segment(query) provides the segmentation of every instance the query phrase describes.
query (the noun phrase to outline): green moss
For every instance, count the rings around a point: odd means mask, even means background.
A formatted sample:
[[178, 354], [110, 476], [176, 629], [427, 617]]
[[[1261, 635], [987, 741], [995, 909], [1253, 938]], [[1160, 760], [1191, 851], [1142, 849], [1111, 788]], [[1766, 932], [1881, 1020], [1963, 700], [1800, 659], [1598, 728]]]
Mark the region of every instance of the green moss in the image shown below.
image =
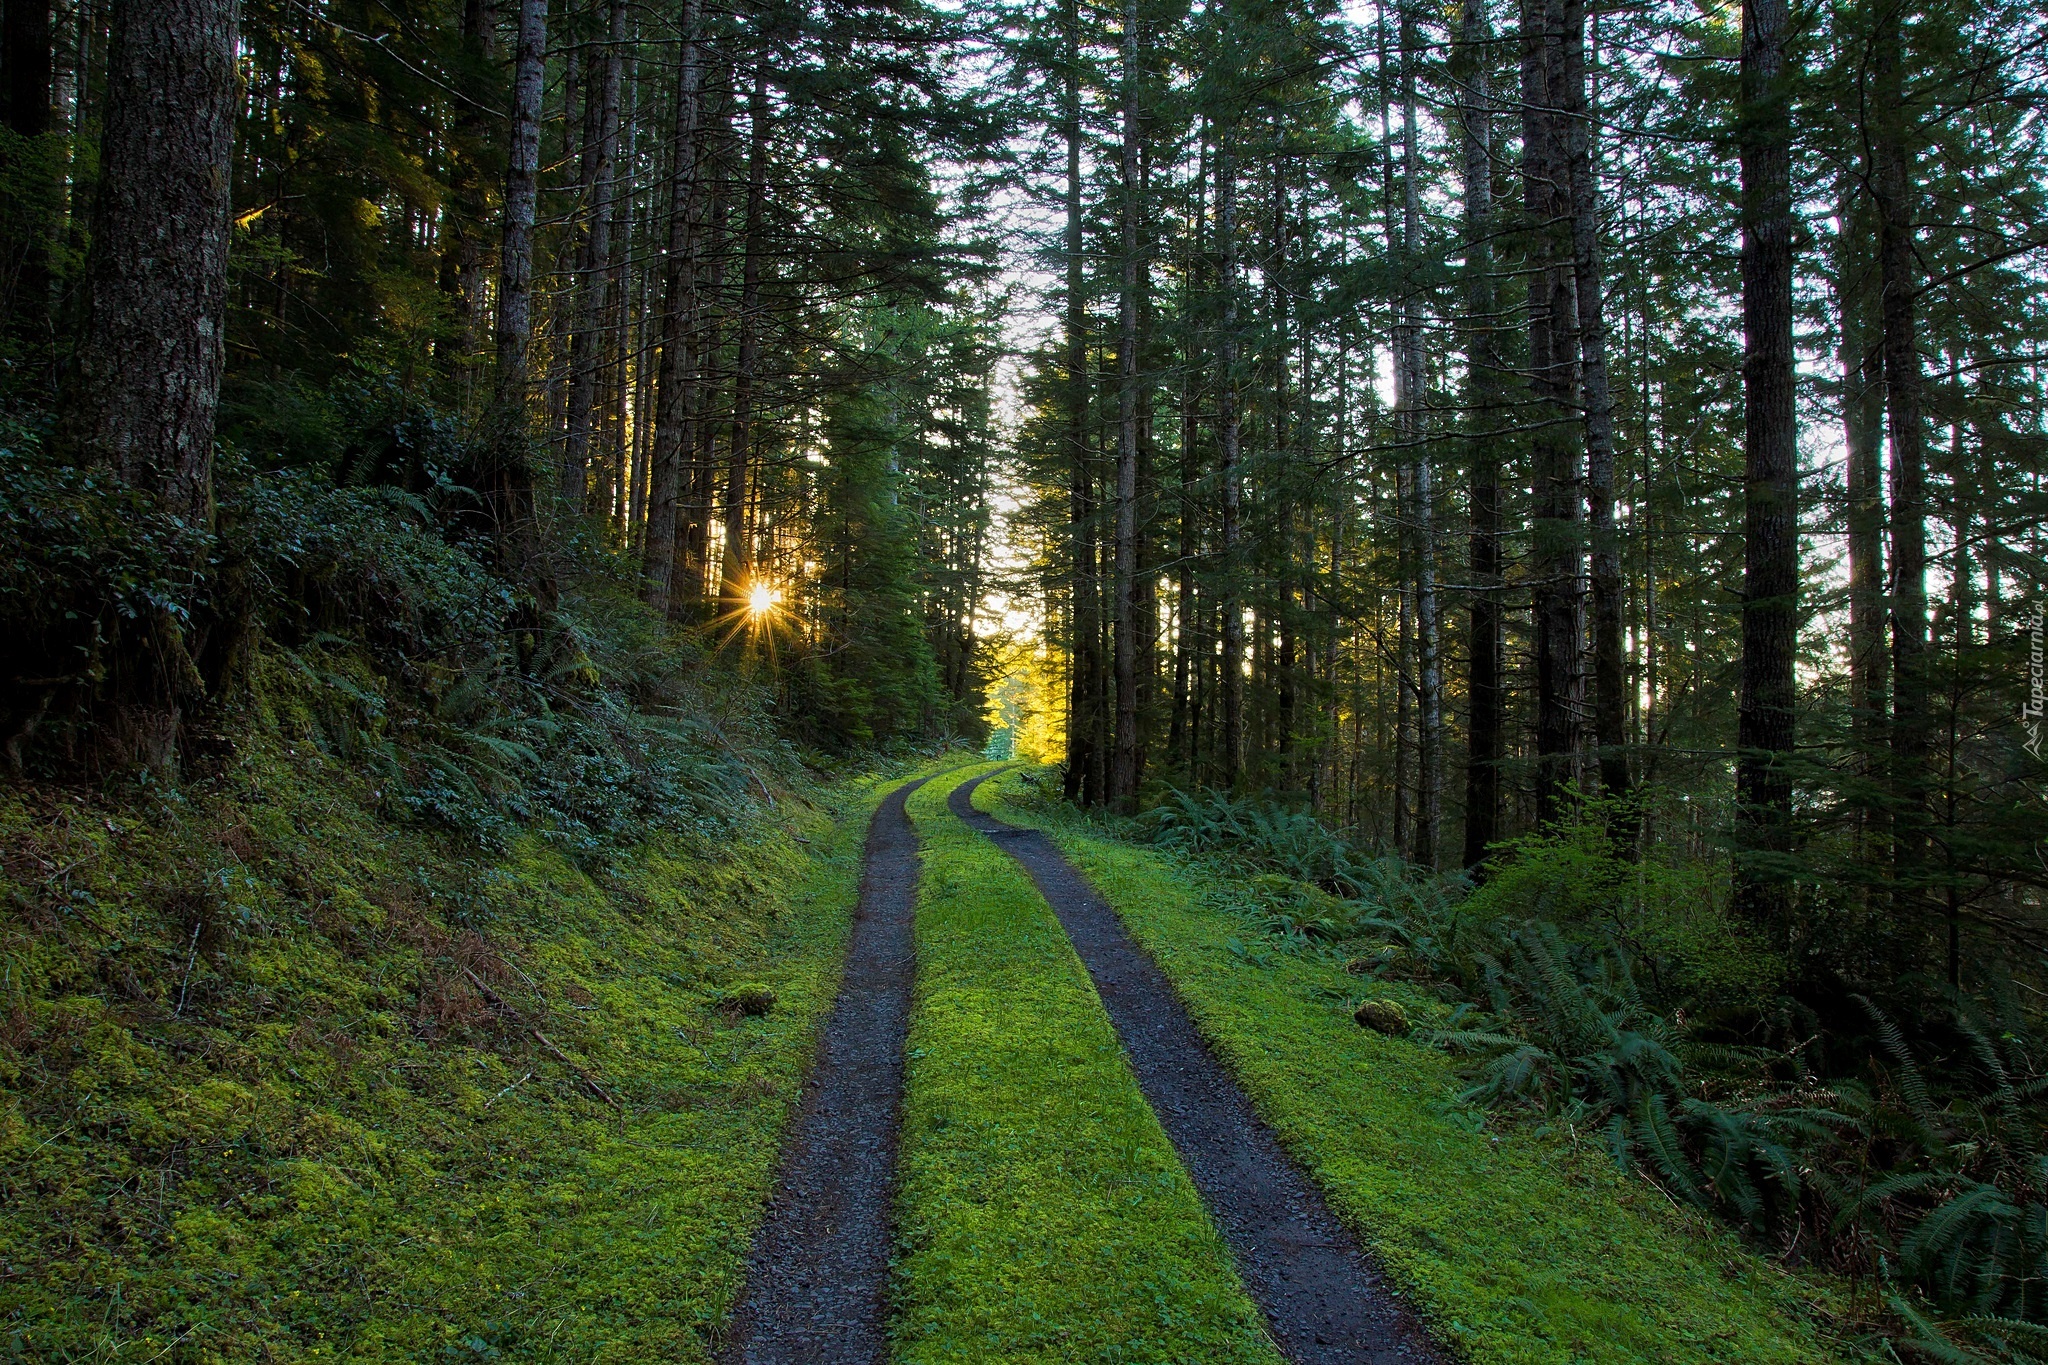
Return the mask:
[[[376, 787], [300, 743], [252, 741], [228, 772], [192, 790], [107, 798], [34, 786], [0, 788], [0, 1250], [0, 1359], [317, 1360], [704, 1360], [727, 1308], [820, 1013], [830, 1004], [857, 880], [864, 818], [883, 786], [860, 781], [781, 806], [753, 839], [722, 845], [663, 836], [592, 872], [540, 838], [520, 838], [502, 855], [378, 818]], [[777, 1007], [760, 1018], [718, 1010], [720, 997], [742, 984], [773, 993]]]
[[[1230, 899], [1208, 878], [1151, 851], [1094, 837], [1072, 823], [1003, 800], [1018, 784], [1006, 779], [983, 787], [977, 804], [1050, 831], [1174, 981], [1197, 1021], [1279, 1135], [1447, 1341], [1479, 1362], [1661, 1361], [1798, 1362], [1834, 1359], [1819, 1322], [1842, 1303], [1830, 1285], [1783, 1271], [1640, 1181], [1622, 1177], [1598, 1149], [1596, 1136], [1492, 1129], [1481, 1115], [1453, 1102], [1460, 1085], [1449, 1057], [1360, 1027], [1350, 1017], [1362, 986], [1335, 957], [1250, 950], [1234, 938], [1245, 926], [1209, 906]], [[1421, 1020], [1441, 1011], [1434, 1001], [1398, 986], [1370, 988]]]
[[917, 922], [918, 980], [903, 1131], [898, 1219], [903, 1246], [895, 1285], [899, 1361], [1279, 1362], [1177, 1155], [1140, 1093], [1090, 982], [1050, 909], [1010, 858], [943, 810], [957, 776], [929, 784], [910, 801], [927, 860]]

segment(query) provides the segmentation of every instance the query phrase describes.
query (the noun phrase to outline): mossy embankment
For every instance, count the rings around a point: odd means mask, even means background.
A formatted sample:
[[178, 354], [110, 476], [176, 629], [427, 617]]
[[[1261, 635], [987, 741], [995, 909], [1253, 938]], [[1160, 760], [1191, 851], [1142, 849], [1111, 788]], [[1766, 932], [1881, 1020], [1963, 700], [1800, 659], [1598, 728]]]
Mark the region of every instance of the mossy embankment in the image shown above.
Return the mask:
[[1443, 1006], [1392, 985], [1361, 986], [1334, 956], [1270, 951], [1238, 941], [1251, 931], [1203, 902], [1213, 877], [1153, 851], [1101, 838], [1036, 803], [1013, 803], [1021, 773], [984, 784], [975, 803], [1011, 821], [1048, 830], [1174, 982], [1198, 1024], [1281, 1138], [1424, 1313], [1436, 1334], [1470, 1360], [1505, 1365], [1575, 1362], [1810, 1362], [1838, 1358], [1821, 1325], [1840, 1304], [1828, 1284], [1786, 1272], [1642, 1181], [1621, 1176], [1591, 1136], [1499, 1125], [1455, 1100], [1462, 1087], [1453, 1058], [1411, 1042], [1360, 1029], [1347, 1008], [1363, 990], [1397, 999], [1418, 1019]]
[[377, 784], [278, 728], [258, 729], [216, 775], [178, 790], [0, 787], [5, 916], [0, 927], [0, 1360], [707, 1360], [733, 1292], [820, 1013], [829, 1007], [857, 883], [866, 815], [886, 784], [857, 780], [807, 795], [765, 796], [753, 828], [717, 839], [660, 833], [598, 861], [577, 861], [536, 828], [491, 854], [456, 836], [379, 817]]
[[908, 803], [924, 844], [925, 872], [917, 919], [918, 979], [902, 1133], [898, 1222], [903, 1248], [894, 1289], [899, 1362], [1239, 1362], [1278, 1365], [1280, 1360], [1232, 1269], [1230, 1255], [1137, 1085], [1086, 973], [1054, 915], [1025, 875], [1001, 850], [946, 811], [945, 798], [980, 767], [928, 783]]

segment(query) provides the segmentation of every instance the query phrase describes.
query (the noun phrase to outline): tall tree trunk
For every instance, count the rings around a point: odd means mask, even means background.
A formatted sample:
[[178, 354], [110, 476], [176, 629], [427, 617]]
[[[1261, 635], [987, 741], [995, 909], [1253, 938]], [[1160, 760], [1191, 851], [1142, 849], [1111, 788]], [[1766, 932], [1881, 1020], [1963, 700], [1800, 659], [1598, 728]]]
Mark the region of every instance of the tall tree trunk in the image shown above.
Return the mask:
[[638, 61], [625, 63], [622, 104], [622, 123], [617, 149], [615, 184], [611, 197], [603, 356], [605, 430], [603, 472], [585, 508], [623, 524], [628, 474], [628, 439], [634, 403], [629, 380], [635, 343], [634, 315], [637, 307], [628, 279], [633, 247], [633, 211], [637, 173], [640, 85]]
[[1145, 274], [1139, 256], [1140, 175], [1139, 28], [1137, 0], [1125, 0], [1123, 19], [1122, 128], [1120, 179], [1121, 272], [1119, 298], [1118, 381], [1119, 424], [1116, 496], [1114, 594], [1115, 746], [1110, 798], [1119, 807], [1131, 807], [1137, 796], [1139, 752], [1137, 667], [1140, 643], [1137, 637], [1137, 479], [1139, 458], [1138, 385], [1139, 294]]
[[[1500, 767], [1505, 756], [1504, 619], [1500, 598], [1502, 568], [1499, 446], [1493, 437], [1481, 434], [1472, 441], [1470, 501], [1470, 596], [1468, 699], [1470, 707], [1463, 863], [1468, 869], [1481, 865], [1500, 836]], [[1493, 112], [1489, 77], [1491, 36], [1486, 0], [1464, 0], [1456, 58], [1460, 83], [1465, 237], [1466, 405], [1481, 432], [1500, 424], [1501, 370], [1494, 337], [1496, 296], [1493, 279], [1492, 134]]]
[[1219, 600], [1222, 615], [1220, 673], [1222, 711], [1221, 764], [1224, 788], [1233, 790], [1240, 784], [1244, 752], [1244, 628], [1239, 566], [1242, 489], [1241, 452], [1241, 418], [1238, 401], [1239, 303], [1235, 126], [1219, 129], [1217, 160], [1217, 232], [1220, 255], [1219, 288], [1223, 299], [1219, 339], [1218, 432], [1221, 490]]
[[[1836, 270], [1840, 325], [1841, 405], [1846, 461], [1845, 478], [1849, 568], [1849, 646], [1850, 698], [1857, 768], [1866, 784], [1879, 778], [1889, 692], [1889, 661], [1886, 648], [1884, 555], [1885, 512], [1880, 447], [1883, 437], [1883, 357], [1880, 328], [1874, 315], [1878, 291], [1875, 279], [1875, 231], [1868, 200], [1849, 175], [1842, 176]], [[1882, 806], [1866, 791], [1858, 795], [1858, 842], [1882, 837]]]
[[[444, 287], [450, 296], [458, 327], [448, 364], [457, 374], [473, 377], [474, 358], [480, 346], [478, 327], [484, 305], [486, 186], [481, 161], [491, 119], [482, 98], [465, 98], [458, 107], [449, 151], [451, 190], [442, 267]], [[464, 0], [459, 43], [463, 64], [460, 74], [462, 88], [479, 92], [482, 79], [492, 63], [496, 17], [494, 0]], [[462, 393], [465, 402], [474, 397], [466, 381]]]
[[600, 373], [611, 281], [613, 212], [621, 125], [622, 84], [630, 7], [627, 0], [609, 0], [606, 43], [593, 63], [595, 88], [590, 95], [589, 133], [584, 150], [581, 186], [587, 227], [577, 259], [576, 312], [570, 339], [570, 373], [560, 494], [573, 511], [585, 509], [590, 445], [598, 407]]
[[1790, 914], [1790, 884], [1783, 864], [1791, 849], [1792, 780], [1784, 764], [1794, 746], [1796, 641], [1798, 617], [1797, 438], [1794, 379], [1791, 130], [1784, 56], [1786, 0], [1745, 0], [1743, 11], [1741, 152], [1743, 203], [1742, 281], [1743, 285], [1746, 490], [1741, 690], [1738, 714], [1736, 907], [1752, 923], [1781, 931]]
[[[1199, 336], [1190, 328], [1183, 343], [1187, 357], [1180, 376], [1181, 419], [1176, 582], [1176, 641], [1168, 749], [1172, 763], [1179, 765], [1183, 785], [1199, 787], [1198, 701], [1199, 675], [1195, 651], [1206, 637], [1199, 628], [1195, 565], [1200, 543], [1199, 504], [1196, 494], [1201, 368]], [[1182, 284], [1181, 317], [1192, 318], [1200, 296], [1208, 170], [1206, 129], [1197, 141], [1197, 165], [1185, 237], [1186, 253]]]
[[[515, 579], [541, 584], [543, 597], [550, 594], [535, 520], [535, 485], [528, 429], [529, 354], [532, 336], [532, 281], [546, 41], [547, 0], [520, 0], [508, 137], [496, 327], [496, 372], [485, 491], [497, 526], [500, 553]], [[522, 642], [532, 636], [531, 628], [517, 632]]]
[[[682, 519], [678, 552], [690, 566], [680, 580], [707, 601], [716, 587], [710, 541], [717, 494], [717, 406], [721, 399], [718, 366], [724, 350], [728, 316], [725, 280], [731, 241], [731, 170], [738, 150], [730, 116], [736, 99], [736, 68], [727, 61], [707, 68], [700, 115], [707, 123], [699, 154], [699, 183], [708, 199], [701, 236], [691, 251], [699, 271], [693, 297], [698, 316], [691, 332], [697, 378], [691, 400], [687, 495], [678, 511]], [[708, 60], [713, 46], [704, 40], [701, 60]], [[680, 604], [672, 595], [671, 616]]]
[[1072, 578], [1070, 678], [1064, 794], [1069, 801], [1087, 797], [1088, 776], [1096, 764], [1093, 690], [1096, 661], [1095, 565], [1091, 524], [1093, 512], [1087, 434], [1089, 387], [1084, 288], [1082, 145], [1078, 0], [1067, 0], [1062, 9], [1064, 102], [1063, 117], [1066, 158], [1065, 209], [1065, 285], [1066, 439], [1069, 486], [1069, 548]]
[[1537, 815], [1545, 823], [1564, 815], [1568, 792], [1577, 777], [1581, 743], [1583, 610], [1577, 451], [1568, 424], [1576, 388], [1576, 311], [1569, 216], [1567, 135], [1560, 118], [1565, 40], [1580, 0], [1524, 0], [1522, 50], [1525, 205], [1530, 227], [1529, 289], [1534, 517], [1532, 526], [1537, 680]]
[[743, 610], [754, 566], [746, 515], [754, 421], [753, 392], [760, 361], [761, 279], [765, 241], [766, 181], [771, 117], [765, 60], [757, 60], [749, 106], [749, 157], [737, 358], [724, 515], [724, 545], [721, 594], [727, 613]]
[[1412, 277], [1422, 236], [1416, 154], [1415, 24], [1409, 8], [1404, 5], [1400, 17], [1403, 199], [1401, 244], [1411, 278], [1405, 286], [1396, 338], [1396, 399], [1398, 430], [1411, 470], [1407, 519], [1412, 540], [1416, 661], [1416, 822], [1413, 859], [1424, 868], [1436, 867], [1441, 847], [1442, 767], [1442, 699], [1434, 511], [1434, 476], [1426, 428], [1427, 376], [1423, 352], [1420, 301]]
[[1919, 906], [1926, 839], [1928, 728], [1925, 460], [1914, 260], [1914, 216], [1918, 202], [1904, 86], [1903, 30], [1909, 10], [1903, 3], [1883, 6], [1877, 16], [1871, 65], [1875, 119], [1869, 133], [1871, 179], [1878, 207], [1883, 367], [1891, 454], [1891, 592], [1892, 651], [1891, 784], [1894, 877], [1903, 909]]
[[[642, 567], [645, 601], [661, 617], [669, 614], [678, 564], [677, 537], [686, 448], [691, 434], [696, 365], [691, 349], [696, 318], [695, 212], [700, 177], [702, 56], [700, 39], [702, 0], [683, 0], [673, 130], [656, 401], [652, 444], [648, 519]], [[686, 596], [701, 596], [702, 584], [686, 586]]]
[[[1619, 542], [1614, 516], [1615, 432], [1607, 362], [1603, 271], [1600, 235], [1601, 201], [1593, 108], [1587, 89], [1588, 44], [1583, 9], [1567, 11], [1576, 26], [1565, 35], [1565, 112], [1568, 123], [1570, 213], [1579, 340], [1580, 388], [1586, 455], [1587, 520], [1589, 529], [1594, 732], [1602, 789], [1609, 798], [1627, 798], [1632, 784], [1627, 749], [1623, 624], [1624, 605]], [[1632, 845], [1634, 821], [1623, 817], [1616, 830], [1627, 830]]]
[[[86, 316], [73, 367], [59, 401], [57, 447], [71, 462], [101, 467], [187, 528], [210, 530], [213, 518], [212, 461], [223, 352], [232, 150], [237, 102], [235, 61], [238, 15], [236, 0], [121, 0], [113, 7], [107, 102], [91, 250], [86, 263]], [[160, 610], [116, 640], [101, 691], [113, 708], [101, 736], [111, 762], [165, 768], [174, 762], [183, 710], [203, 689], [186, 626], [170, 610]]]

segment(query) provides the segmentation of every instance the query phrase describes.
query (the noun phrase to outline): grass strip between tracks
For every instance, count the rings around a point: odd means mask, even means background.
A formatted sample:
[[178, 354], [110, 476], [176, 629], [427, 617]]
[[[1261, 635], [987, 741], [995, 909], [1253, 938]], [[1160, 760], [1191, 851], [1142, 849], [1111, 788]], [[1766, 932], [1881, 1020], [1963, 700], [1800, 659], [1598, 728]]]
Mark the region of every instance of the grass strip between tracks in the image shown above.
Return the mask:
[[972, 769], [933, 780], [908, 803], [924, 844], [925, 869], [917, 922], [918, 982], [901, 1141], [896, 1335], [899, 1361], [1280, 1362], [1189, 1179], [1141, 1094], [1086, 974], [1052, 911], [1004, 852], [945, 812], [944, 800]]
[[1413, 1043], [1372, 1034], [1352, 1023], [1344, 999], [1384, 989], [1344, 975], [1339, 957], [1229, 950], [1232, 938], [1253, 939], [1248, 925], [1202, 900], [1217, 879], [1151, 850], [1098, 837], [1057, 808], [1009, 799], [1020, 790], [1021, 772], [994, 779], [976, 793], [976, 805], [1006, 820], [1047, 830], [1174, 982], [1200, 1028], [1266, 1119], [1445, 1340], [1482, 1365], [1551, 1365], [1562, 1362], [1802, 1362], [1836, 1359], [1815, 1323], [1840, 1306], [1825, 1281], [1787, 1273], [1644, 1183], [1621, 1176], [1596, 1145], [1487, 1123], [1453, 1098], [1461, 1087], [1451, 1058]]

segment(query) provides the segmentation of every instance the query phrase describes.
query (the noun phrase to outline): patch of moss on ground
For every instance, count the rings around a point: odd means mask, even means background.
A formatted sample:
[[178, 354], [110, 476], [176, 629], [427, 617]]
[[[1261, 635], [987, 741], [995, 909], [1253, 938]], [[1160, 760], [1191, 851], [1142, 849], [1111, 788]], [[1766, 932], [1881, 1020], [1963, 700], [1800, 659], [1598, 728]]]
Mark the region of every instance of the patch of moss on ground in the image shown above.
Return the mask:
[[[856, 887], [866, 817], [884, 784], [851, 782], [809, 801], [788, 796], [752, 838], [719, 846], [666, 836], [593, 869], [529, 835], [500, 855], [378, 818], [376, 785], [298, 742], [253, 740], [220, 776], [182, 790], [117, 794], [12, 784], [0, 795], [0, 1359], [706, 1361], [728, 1307], [821, 1012], [830, 1004]], [[756, 1017], [717, 1006], [740, 984], [772, 991], [774, 1006]]]
[[1476, 1362], [1806, 1362], [1836, 1359], [1823, 1325], [1843, 1304], [1830, 1284], [1787, 1272], [1643, 1182], [1623, 1176], [1594, 1144], [1514, 1126], [1491, 1128], [1482, 1114], [1454, 1102], [1460, 1086], [1452, 1058], [1357, 1026], [1348, 1007], [1363, 993], [1383, 993], [1423, 1020], [1442, 1007], [1418, 992], [1361, 983], [1344, 972], [1341, 958], [1247, 947], [1247, 926], [1203, 903], [1216, 879], [1152, 851], [1094, 836], [1074, 820], [1006, 799], [1019, 791], [1021, 772], [984, 785], [976, 803], [1009, 820], [1046, 829], [1103, 894], [1176, 985], [1199, 1025], [1279, 1135], [1449, 1345]]
[[968, 772], [929, 783], [909, 801], [924, 845], [925, 870], [917, 918], [917, 998], [911, 1031], [897, 1214], [902, 1248], [895, 1281], [897, 1359], [906, 1362], [1280, 1362], [1175, 1152], [1143, 1098], [1092, 986], [1051, 910], [1010, 858], [944, 810], [945, 797]]

